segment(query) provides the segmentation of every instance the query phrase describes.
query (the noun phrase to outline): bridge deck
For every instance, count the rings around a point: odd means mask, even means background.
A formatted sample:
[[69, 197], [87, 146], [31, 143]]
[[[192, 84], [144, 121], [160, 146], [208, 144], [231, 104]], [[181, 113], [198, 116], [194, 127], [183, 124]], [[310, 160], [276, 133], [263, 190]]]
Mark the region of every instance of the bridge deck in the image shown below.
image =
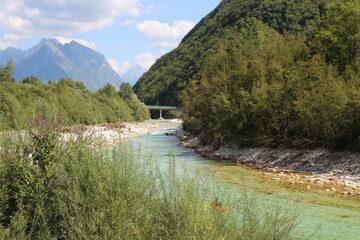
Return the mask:
[[175, 106], [166, 106], [150, 105], [146, 105], [147, 108], [151, 110], [175, 110], [179, 108]]

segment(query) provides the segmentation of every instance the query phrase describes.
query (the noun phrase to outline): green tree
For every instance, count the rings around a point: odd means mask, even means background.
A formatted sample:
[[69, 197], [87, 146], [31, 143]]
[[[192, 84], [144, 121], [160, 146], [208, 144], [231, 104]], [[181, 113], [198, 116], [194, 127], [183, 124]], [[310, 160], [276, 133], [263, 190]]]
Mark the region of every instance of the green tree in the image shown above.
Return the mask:
[[22, 80], [22, 83], [35, 84], [41, 84], [41, 80], [36, 77], [32, 76], [28, 76]]
[[75, 89], [76, 87], [76, 82], [71, 78], [61, 78], [58, 83], [60, 85], [62, 85], [70, 87]]
[[109, 84], [107, 84], [102, 88], [98, 90], [99, 93], [105, 96], [109, 97], [113, 97], [117, 94], [116, 93], [115, 87], [108, 83]]
[[0, 69], [0, 82], [15, 82], [15, 79], [13, 78], [14, 70], [15, 69], [13, 65], [13, 61], [11, 60], [7, 62], [5, 66], [1, 66]]
[[86, 91], [87, 89], [84, 83], [79, 81], [76, 81], [75, 84], [76, 85], [76, 89], [83, 91]]
[[360, 61], [360, 0], [343, 0], [341, 1], [337, 1], [326, 6], [326, 17], [323, 19], [320, 31], [316, 35], [316, 39], [318, 42], [317, 47], [321, 53], [325, 55], [327, 61], [337, 66], [340, 72], [344, 73], [347, 68], [350, 67], [354, 70], [359, 71]]
[[348, 146], [355, 146], [360, 140], [359, 116], [360, 82], [359, 74], [355, 71], [349, 71], [345, 74], [349, 81], [344, 81], [345, 75], [339, 73], [335, 65], [326, 61], [324, 55], [320, 54], [313, 55], [306, 38], [288, 34], [284, 36], [255, 19], [247, 19], [237, 35], [228, 40], [224, 40], [217, 53], [214, 53], [203, 68], [202, 77], [199, 82], [192, 82], [182, 96], [184, 128], [198, 135], [203, 142], [215, 146], [229, 143], [244, 146], [264, 145], [269, 146], [276, 146], [283, 145], [288, 147], [323, 146], [333, 149]]
[[120, 97], [121, 97], [126, 100], [127, 99], [131, 99], [132, 95], [134, 95], [134, 93], [132, 88], [130, 84], [128, 83], [122, 83], [120, 87], [119, 93]]

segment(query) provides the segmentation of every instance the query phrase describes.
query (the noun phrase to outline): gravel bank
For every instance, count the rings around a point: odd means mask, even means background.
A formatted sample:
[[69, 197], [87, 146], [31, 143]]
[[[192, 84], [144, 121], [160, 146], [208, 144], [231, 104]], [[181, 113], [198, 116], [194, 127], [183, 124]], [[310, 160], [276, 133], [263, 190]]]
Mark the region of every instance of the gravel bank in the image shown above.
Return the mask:
[[106, 124], [99, 126], [87, 126], [80, 128], [82, 129], [76, 128], [72, 129], [72, 131], [67, 133], [63, 133], [62, 136], [63, 140], [66, 141], [76, 138], [80, 134], [86, 137], [90, 137], [93, 139], [102, 139], [107, 146], [114, 146], [120, 142], [125, 138], [137, 136], [142, 135], [147, 135], [151, 133], [154, 129], [159, 128], [159, 124], [155, 123], [143, 123], [129, 122], [121, 123], [120, 127], [117, 127], [112, 124]]
[[152, 133], [156, 129], [167, 128], [167, 126], [161, 123], [174, 122], [181, 123], [182, 121], [178, 119], [172, 119], [170, 120], [165, 120], [153, 122], [124, 122], [120, 124], [120, 127], [116, 126], [113, 124], [105, 124], [97, 126], [83, 126], [79, 128], [74, 127], [68, 132], [62, 134], [62, 140], [67, 141], [71, 139], [76, 139], [79, 135], [92, 138], [93, 139], [102, 139], [107, 146], [114, 146], [122, 141], [126, 138], [143, 135], [148, 135]]
[[204, 156], [221, 159], [244, 164], [255, 168], [262, 169], [269, 172], [277, 172], [294, 173], [309, 174], [307, 180], [317, 183], [333, 183], [336, 185], [345, 185], [350, 191], [343, 194], [352, 194], [353, 190], [360, 190], [360, 153], [347, 151], [337, 152], [331, 152], [325, 149], [303, 150], [286, 149], [282, 150], [266, 148], [250, 148], [222, 147], [216, 150], [209, 146], [205, 146], [201, 144], [198, 138], [180, 129], [176, 134], [181, 139], [182, 145]]

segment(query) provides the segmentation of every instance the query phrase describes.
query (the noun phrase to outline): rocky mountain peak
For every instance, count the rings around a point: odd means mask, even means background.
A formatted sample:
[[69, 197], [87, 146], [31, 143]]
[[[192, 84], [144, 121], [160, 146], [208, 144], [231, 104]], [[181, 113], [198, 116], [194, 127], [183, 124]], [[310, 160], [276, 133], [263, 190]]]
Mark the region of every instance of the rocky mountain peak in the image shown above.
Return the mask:
[[15, 70], [14, 78], [19, 81], [28, 76], [35, 76], [44, 82], [51, 80], [57, 82], [61, 78], [71, 78], [77, 81], [81, 81], [91, 90], [96, 90], [109, 83], [118, 88], [122, 82], [121, 78], [110, 66], [107, 62], [103, 54], [80, 44], [76, 40], [66, 44], [62, 44], [57, 40], [52, 38], [48, 39], [43, 38], [37, 45], [26, 51], [13, 48], [9, 48], [5, 50], [0, 51], [0, 63], [3, 64], [10, 60], [14, 60]]

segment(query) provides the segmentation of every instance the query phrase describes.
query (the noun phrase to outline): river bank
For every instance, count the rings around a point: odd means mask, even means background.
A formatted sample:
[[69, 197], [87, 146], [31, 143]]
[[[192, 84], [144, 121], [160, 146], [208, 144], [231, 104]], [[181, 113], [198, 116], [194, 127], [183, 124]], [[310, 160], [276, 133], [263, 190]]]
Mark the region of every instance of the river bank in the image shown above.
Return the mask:
[[325, 191], [331, 194], [337, 194], [360, 197], [360, 153], [347, 151], [339, 152], [331, 152], [325, 149], [303, 150], [286, 149], [252, 148], [222, 147], [218, 149], [214, 149], [210, 146], [205, 146], [201, 144], [198, 138], [182, 130], [178, 130], [175, 134], [180, 140], [182, 145], [204, 156], [214, 158], [225, 160], [248, 166], [252, 168], [261, 170], [260, 177], [277, 182], [282, 182], [291, 186], [289, 187], [306, 189], [310, 191]]
[[[147, 122], [124, 122], [118, 125], [108, 123], [100, 125], [90, 126], [69, 127], [67, 131], [62, 134], [62, 139], [65, 141], [75, 138], [80, 134], [83, 136], [89, 137], [93, 139], [99, 139], [103, 140], [105, 145], [110, 147], [114, 146], [122, 141], [127, 138], [132, 137], [151, 134], [155, 129], [160, 129], [166, 127], [156, 122], [149, 121]], [[174, 119], [172, 120], [164, 120], [161, 122], [180, 122], [182, 120]]]
[[62, 133], [62, 137], [63, 141], [67, 141], [71, 139], [76, 138], [79, 134], [83, 136], [92, 138], [93, 139], [101, 139], [106, 146], [114, 146], [119, 143], [125, 138], [137, 136], [150, 134], [152, 130], [157, 128], [160, 126], [156, 123], [148, 123], [128, 122], [124, 122], [119, 125], [112, 124], [108, 123], [100, 125], [72, 127], [67, 130], [69, 131]]

